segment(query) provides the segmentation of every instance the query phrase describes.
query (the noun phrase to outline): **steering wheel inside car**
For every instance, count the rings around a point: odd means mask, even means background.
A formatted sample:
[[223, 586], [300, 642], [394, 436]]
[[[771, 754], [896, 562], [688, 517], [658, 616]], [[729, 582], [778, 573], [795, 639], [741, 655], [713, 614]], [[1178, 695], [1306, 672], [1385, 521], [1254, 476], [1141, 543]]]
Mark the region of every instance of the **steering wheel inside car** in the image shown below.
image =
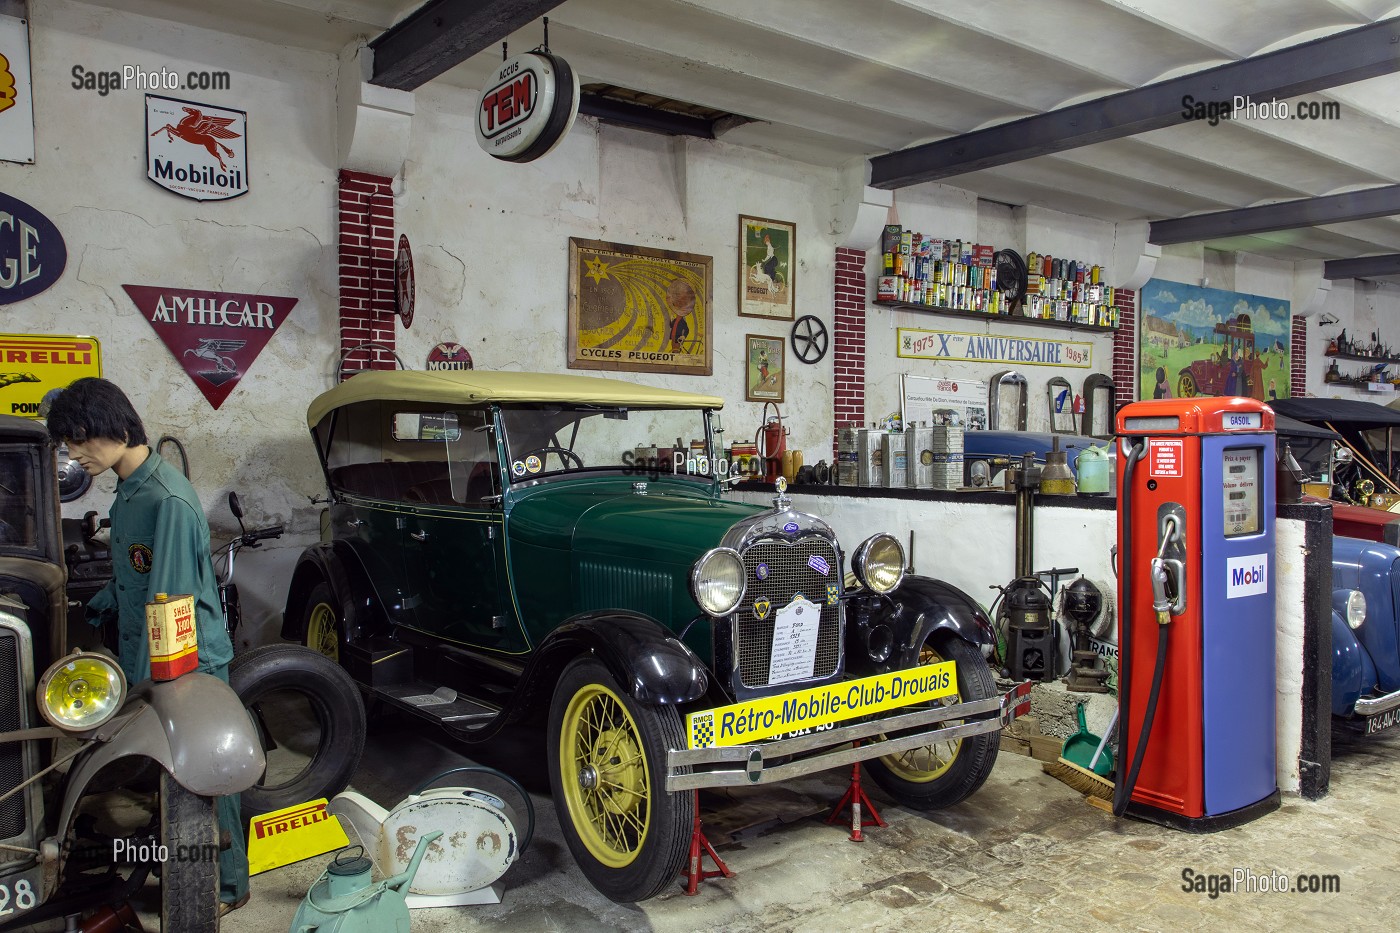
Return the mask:
[[[547, 454], [552, 453], [558, 456], [564, 470], [577, 469], [582, 469], [584, 465], [580, 457], [569, 449], [556, 446], [545, 446], [528, 451], [523, 459], [527, 460], [531, 456], [538, 455], [543, 463]], [[574, 466], [569, 465], [570, 460], [574, 462]]]

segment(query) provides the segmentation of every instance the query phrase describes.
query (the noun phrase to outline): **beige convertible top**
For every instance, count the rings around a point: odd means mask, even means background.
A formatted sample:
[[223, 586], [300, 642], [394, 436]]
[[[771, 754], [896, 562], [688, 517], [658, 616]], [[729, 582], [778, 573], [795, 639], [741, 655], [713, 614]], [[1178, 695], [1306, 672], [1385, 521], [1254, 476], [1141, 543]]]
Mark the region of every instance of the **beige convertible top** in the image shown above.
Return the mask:
[[362, 372], [314, 399], [308, 408], [307, 421], [313, 427], [332, 410], [352, 403], [381, 399], [414, 402], [477, 404], [496, 402], [575, 403], [614, 406], [683, 409], [723, 408], [723, 398], [653, 387], [614, 379], [576, 375], [468, 370], [437, 371], [395, 370]]

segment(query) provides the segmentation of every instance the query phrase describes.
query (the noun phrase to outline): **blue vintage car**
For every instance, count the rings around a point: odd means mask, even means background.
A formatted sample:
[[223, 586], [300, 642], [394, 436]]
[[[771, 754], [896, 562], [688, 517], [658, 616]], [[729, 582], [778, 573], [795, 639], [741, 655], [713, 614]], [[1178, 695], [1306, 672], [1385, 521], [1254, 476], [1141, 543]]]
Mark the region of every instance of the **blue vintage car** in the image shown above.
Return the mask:
[[1346, 724], [1372, 734], [1400, 724], [1400, 643], [1397, 639], [1397, 589], [1400, 585], [1400, 548], [1374, 541], [1338, 536], [1333, 539], [1333, 595], [1332, 638], [1333, 642], [1332, 713]]
[[[1059, 449], [1065, 451], [1067, 465], [1077, 474], [1077, 460], [1080, 452], [1089, 447], [1110, 444], [1110, 440], [1079, 435], [997, 430], [980, 430], [964, 432], [964, 482], [969, 485], [995, 485], [997, 474], [1011, 464], [1019, 463], [1024, 454], [1032, 453], [1038, 466], [1044, 466], [1046, 453], [1053, 449], [1055, 441], [1059, 441]], [[982, 483], [977, 482], [974, 467], [978, 463], [987, 463]]]

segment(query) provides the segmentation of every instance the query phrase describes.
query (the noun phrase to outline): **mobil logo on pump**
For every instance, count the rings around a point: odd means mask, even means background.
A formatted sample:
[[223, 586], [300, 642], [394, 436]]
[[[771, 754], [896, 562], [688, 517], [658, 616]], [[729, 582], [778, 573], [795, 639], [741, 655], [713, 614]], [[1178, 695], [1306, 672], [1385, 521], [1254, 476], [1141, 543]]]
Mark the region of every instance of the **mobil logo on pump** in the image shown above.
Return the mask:
[[1228, 558], [1226, 565], [1227, 578], [1226, 599], [1268, 593], [1267, 553], [1248, 556]]

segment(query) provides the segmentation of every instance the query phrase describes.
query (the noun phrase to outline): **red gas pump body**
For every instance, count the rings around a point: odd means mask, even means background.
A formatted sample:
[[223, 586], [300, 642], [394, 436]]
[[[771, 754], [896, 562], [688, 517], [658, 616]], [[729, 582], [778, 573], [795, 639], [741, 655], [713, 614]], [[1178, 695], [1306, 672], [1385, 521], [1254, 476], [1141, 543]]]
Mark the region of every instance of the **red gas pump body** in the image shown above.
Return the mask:
[[[1274, 418], [1272, 410], [1254, 399], [1208, 397], [1137, 402], [1117, 413], [1119, 514], [1118, 531], [1121, 689], [1130, 688], [1121, 726], [1124, 739], [1120, 778], [1126, 773], [1144, 727], [1161, 637], [1167, 637], [1167, 653], [1156, 710], [1127, 813], [1183, 829], [1204, 831], [1238, 824], [1277, 806], [1273, 753], [1272, 491]], [[1168, 634], [1155, 611], [1151, 561], [1160, 553], [1168, 515], [1181, 523], [1182, 612], [1169, 615]], [[1240, 581], [1250, 576], [1243, 564], [1256, 558], [1262, 560], [1262, 583], [1230, 583], [1231, 567]], [[1258, 525], [1230, 525], [1247, 494]], [[1129, 485], [1126, 469], [1133, 446], [1144, 447]]]
[[[764, 482], [773, 483], [782, 472], [783, 459], [786, 451], [786, 431], [782, 422], [782, 416], [776, 404], [770, 402], [765, 404], [764, 411], [766, 420], [756, 433], [755, 442], [764, 467]], [[767, 416], [767, 409], [771, 405], [775, 413], [771, 416]]]

